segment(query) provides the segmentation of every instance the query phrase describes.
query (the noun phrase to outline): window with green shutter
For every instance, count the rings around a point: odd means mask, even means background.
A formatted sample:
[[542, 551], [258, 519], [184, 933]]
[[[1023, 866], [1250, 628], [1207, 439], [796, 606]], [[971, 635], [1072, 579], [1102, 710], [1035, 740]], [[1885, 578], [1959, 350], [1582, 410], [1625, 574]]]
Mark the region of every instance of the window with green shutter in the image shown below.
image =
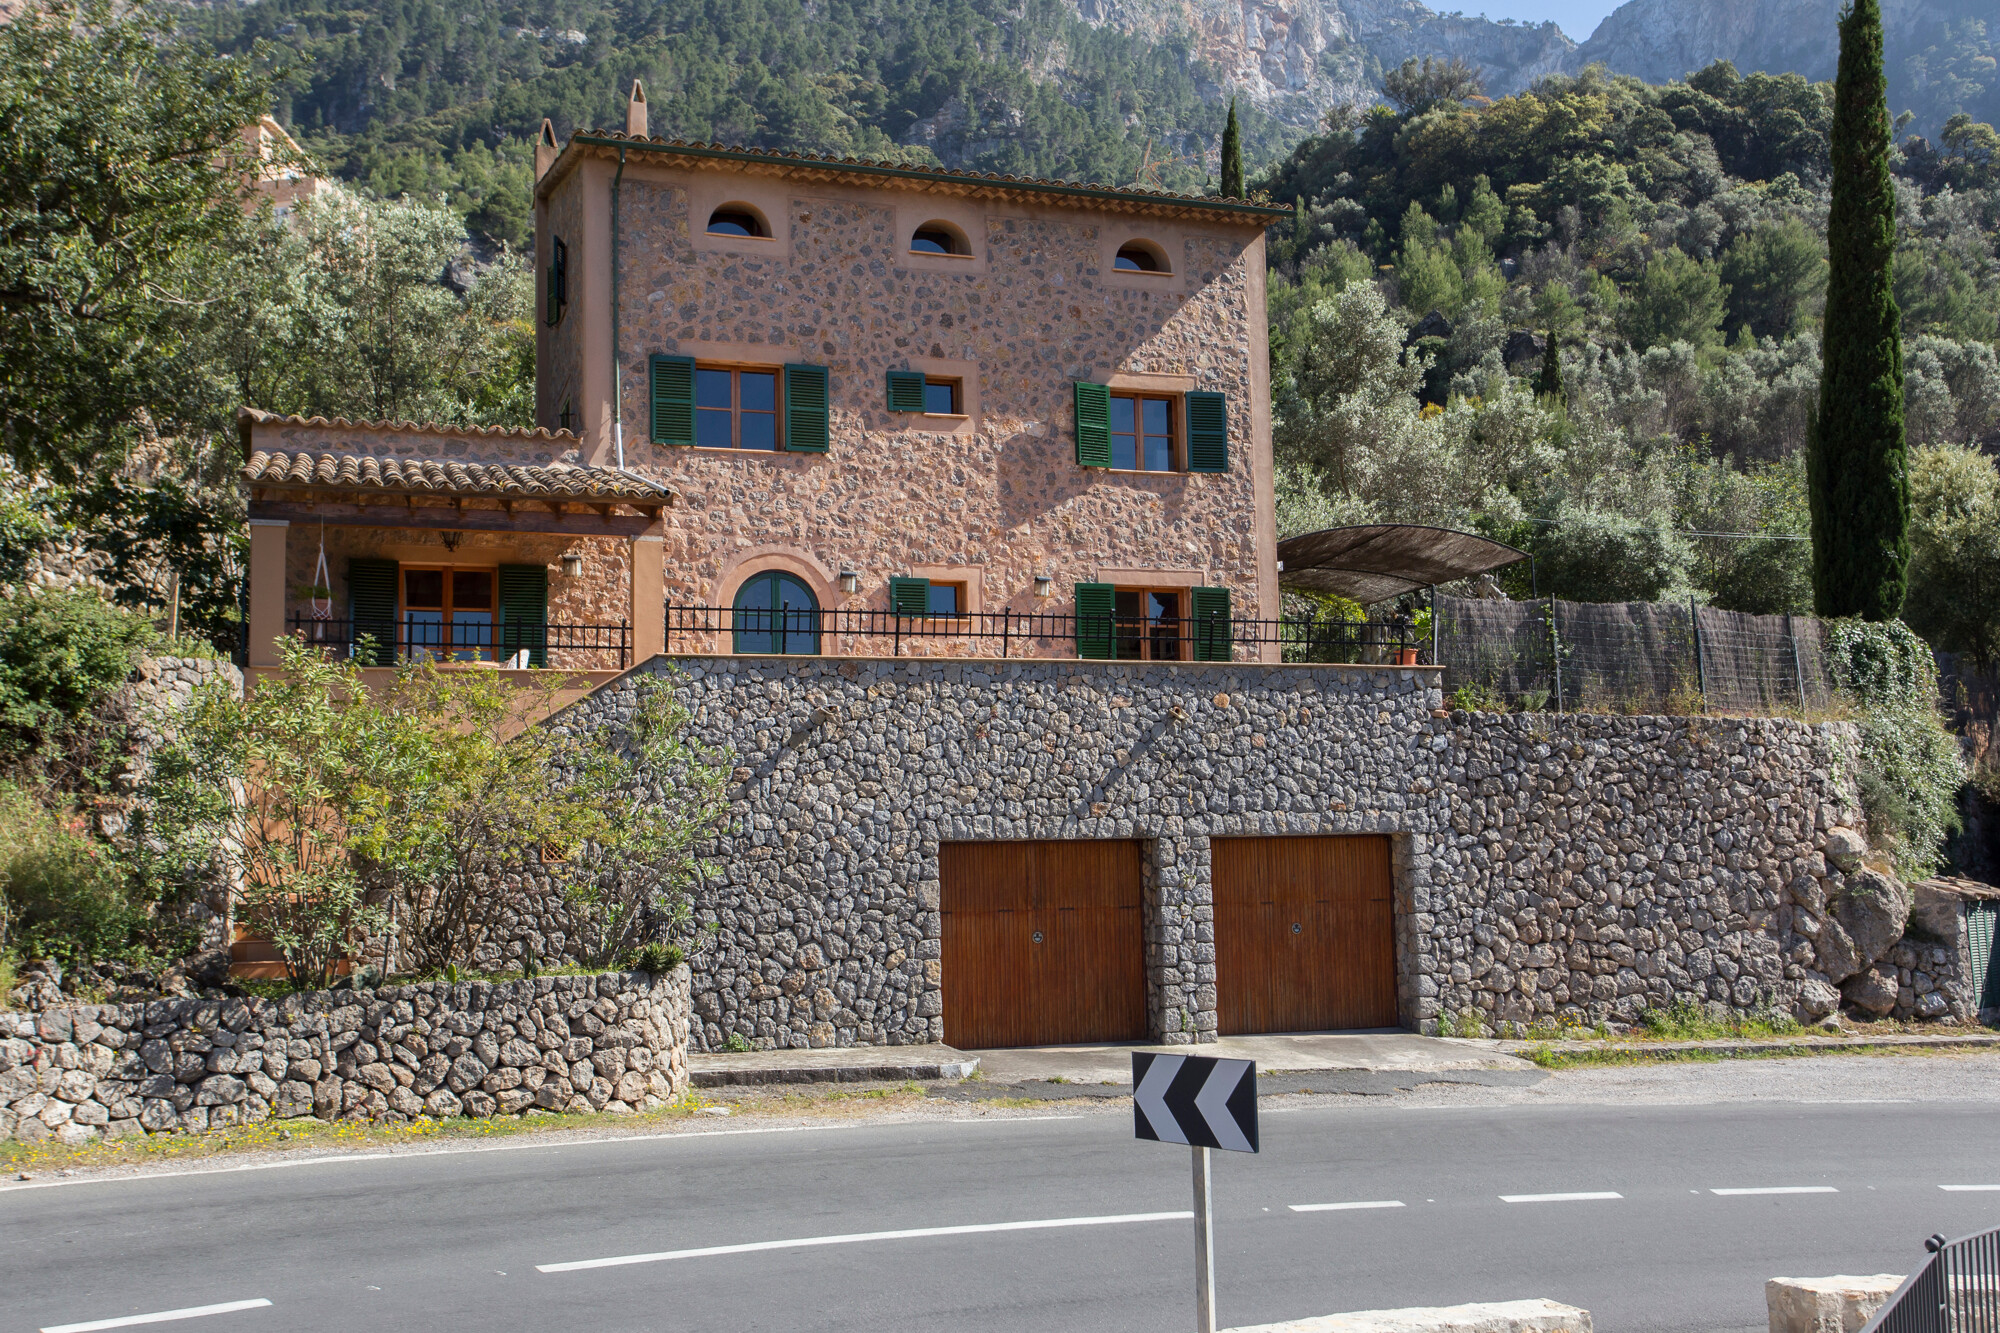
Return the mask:
[[545, 565], [503, 565], [498, 566], [498, 595], [500, 618], [498, 655], [503, 661], [512, 658], [524, 649], [528, 651], [530, 667], [541, 668], [547, 667], [547, 607], [548, 571]]
[[1074, 381], [1076, 460], [1082, 467], [1111, 467], [1110, 416], [1110, 391], [1107, 385]]
[[1220, 393], [1206, 392], [1190, 392], [1185, 395], [1185, 414], [1187, 425], [1187, 467], [1190, 472], [1223, 473], [1229, 471], [1226, 397]]
[[654, 442], [665, 445], [692, 446], [695, 442], [694, 399], [695, 362], [692, 358], [655, 355], [651, 360], [651, 434]]
[[365, 666], [388, 666], [394, 664], [397, 649], [398, 563], [390, 560], [354, 558], [349, 561], [347, 579], [355, 659]]
[[552, 238], [551, 252], [546, 272], [545, 307], [545, 322], [550, 327], [554, 327], [560, 323], [566, 311], [567, 301], [567, 245], [561, 238]]
[[1080, 583], [1075, 586], [1076, 620], [1076, 644], [1079, 658], [1106, 659], [1113, 657], [1114, 586], [1107, 583]]
[[1233, 659], [1233, 642], [1230, 611], [1230, 593], [1228, 589], [1217, 587], [1197, 587], [1190, 590], [1191, 632], [1194, 661], [1229, 661]]
[[899, 617], [921, 618], [930, 615], [930, 584], [928, 578], [896, 577], [889, 580], [890, 602], [893, 613]]
[[889, 412], [900, 413], [921, 413], [925, 411], [924, 392], [926, 377], [921, 371], [892, 370], [887, 372], [887, 404]]
[[827, 367], [806, 365], [785, 365], [784, 372], [785, 449], [795, 452], [827, 452], [830, 446], [829, 376]]

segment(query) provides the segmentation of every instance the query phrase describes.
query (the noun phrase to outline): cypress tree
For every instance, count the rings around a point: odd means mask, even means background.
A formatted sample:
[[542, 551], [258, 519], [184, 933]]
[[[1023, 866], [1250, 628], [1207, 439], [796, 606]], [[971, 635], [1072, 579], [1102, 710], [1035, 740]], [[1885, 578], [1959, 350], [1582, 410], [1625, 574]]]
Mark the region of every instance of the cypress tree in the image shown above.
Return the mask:
[[1548, 332], [1543, 361], [1537, 383], [1536, 392], [1538, 397], [1552, 397], [1560, 399], [1565, 395], [1559, 358], [1559, 339], [1556, 331], [1552, 326]]
[[1221, 147], [1221, 176], [1220, 193], [1226, 198], [1244, 198], [1244, 185], [1240, 135], [1235, 99], [1232, 98]]
[[1855, 0], [1840, 19], [1841, 38], [1831, 139], [1831, 206], [1828, 223], [1829, 271], [1824, 321], [1822, 386], [1808, 454], [1815, 602], [1820, 616], [1892, 620], [1900, 613], [1907, 584], [1909, 507], [1899, 315], [1891, 287], [1894, 240], [1894, 196], [1889, 167], [1890, 141], [1879, 0]]

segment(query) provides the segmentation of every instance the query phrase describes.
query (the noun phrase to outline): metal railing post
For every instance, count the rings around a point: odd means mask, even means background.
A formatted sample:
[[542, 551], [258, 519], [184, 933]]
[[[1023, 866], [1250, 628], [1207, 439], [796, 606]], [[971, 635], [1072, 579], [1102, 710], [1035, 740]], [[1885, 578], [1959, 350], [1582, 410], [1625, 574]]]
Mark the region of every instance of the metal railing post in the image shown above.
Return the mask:
[[1010, 652], [1011, 608], [1003, 610], [1002, 642], [1003, 648], [1003, 659], [1007, 658]]

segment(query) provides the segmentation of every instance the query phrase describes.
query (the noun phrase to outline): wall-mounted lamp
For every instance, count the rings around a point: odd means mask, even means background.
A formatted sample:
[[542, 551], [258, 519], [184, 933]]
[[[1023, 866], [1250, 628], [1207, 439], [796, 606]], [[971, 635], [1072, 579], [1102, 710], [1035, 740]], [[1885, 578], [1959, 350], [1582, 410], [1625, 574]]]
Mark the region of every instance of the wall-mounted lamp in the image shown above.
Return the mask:
[[859, 575], [857, 571], [843, 569], [838, 576], [839, 589], [845, 594], [855, 594], [858, 590]]
[[1045, 598], [1051, 596], [1053, 591], [1053, 580], [1051, 576], [1043, 575], [1038, 575], [1033, 577], [1033, 595], [1037, 598]]
[[463, 533], [455, 530], [445, 530], [440, 535], [441, 541], [446, 550], [454, 553], [458, 550], [463, 538]]
[[581, 577], [583, 570], [583, 558], [580, 552], [565, 552], [560, 559], [561, 568], [564, 576], [571, 578]]

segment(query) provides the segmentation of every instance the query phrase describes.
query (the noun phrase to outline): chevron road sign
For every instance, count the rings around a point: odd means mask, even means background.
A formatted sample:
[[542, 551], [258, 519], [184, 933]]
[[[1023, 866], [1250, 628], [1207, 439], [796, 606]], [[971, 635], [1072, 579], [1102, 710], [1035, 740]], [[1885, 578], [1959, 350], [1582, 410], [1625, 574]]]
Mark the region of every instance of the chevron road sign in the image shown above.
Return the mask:
[[1255, 1065], [1253, 1061], [1133, 1052], [1135, 1129], [1137, 1138], [1255, 1154], [1258, 1150]]
[[1256, 1099], [1256, 1074], [1254, 1061], [1133, 1052], [1133, 1078], [1136, 1138], [1187, 1145], [1192, 1149], [1194, 1216], [1196, 1235], [1196, 1333], [1215, 1333], [1214, 1282], [1210, 1164], [1211, 1148], [1254, 1153], [1259, 1151]]

